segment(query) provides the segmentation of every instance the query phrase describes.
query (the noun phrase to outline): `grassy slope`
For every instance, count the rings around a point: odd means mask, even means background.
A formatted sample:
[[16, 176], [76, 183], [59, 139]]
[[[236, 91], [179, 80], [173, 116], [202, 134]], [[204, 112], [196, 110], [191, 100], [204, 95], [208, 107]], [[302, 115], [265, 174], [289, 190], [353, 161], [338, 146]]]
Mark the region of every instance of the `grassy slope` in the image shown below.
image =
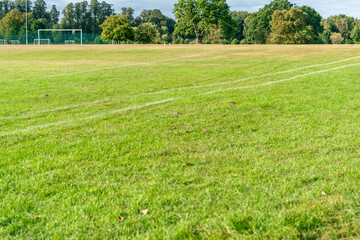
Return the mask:
[[[357, 60], [224, 85], [167, 92], [148, 95], [144, 93], [187, 86], [194, 86], [227, 81], [359, 56], [360, 48], [348, 46], [134, 46], [89, 47], [78, 48], [72, 46], [59, 49], [49, 47], [39, 48], [12, 47], [0, 48], [0, 189], [0, 238], [135, 238], [139, 239], [230, 238], [358, 238], [360, 230], [359, 156], [358, 141], [360, 134], [360, 103], [359, 66], [309, 76], [262, 87], [232, 90], [204, 95], [198, 94], [218, 89], [254, 85], [359, 62]], [[126, 64], [184, 57], [200, 54], [196, 57], [50, 78], [40, 78], [44, 76]], [[171, 98], [181, 98], [175, 101], [122, 112], [94, 117], [111, 111], [158, 101]], [[38, 112], [59, 107], [65, 107], [61, 110]], [[140, 212], [145, 209], [150, 210], [146, 216]], [[76, 107], [65, 106], [92, 103]], [[119, 221], [118, 216], [123, 216], [125, 220]], [[13, 81], [25, 78], [33, 79]]]

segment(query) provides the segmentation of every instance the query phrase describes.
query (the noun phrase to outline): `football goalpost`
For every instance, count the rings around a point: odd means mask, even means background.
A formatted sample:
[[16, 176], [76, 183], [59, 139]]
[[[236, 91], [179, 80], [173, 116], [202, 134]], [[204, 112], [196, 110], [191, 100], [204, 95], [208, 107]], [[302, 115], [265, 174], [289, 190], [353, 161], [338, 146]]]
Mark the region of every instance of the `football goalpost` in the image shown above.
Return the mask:
[[67, 45], [71, 44], [75, 44], [75, 40], [65, 40], [65, 44]]
[[0, 45], [6, 45], [7, 43], [8, 42], [4, 39], [0, 39]]
[[[41, 45], [42, 40], [49, 40], [50, 43], [65, 44], [74, 44], [78, 43], [83, 46], [83, 34], [82, 29], [39, 29], [38, 32], [38, 40], [36, 44]], [[43, 36], [46, 35], [45, 37]]]
[[50, 45], [51, 43], [50, 39], [34, 39], [34, 45]]
[[11, 45], [20, 45], [20, 41], [18, 40], [10, 40]]

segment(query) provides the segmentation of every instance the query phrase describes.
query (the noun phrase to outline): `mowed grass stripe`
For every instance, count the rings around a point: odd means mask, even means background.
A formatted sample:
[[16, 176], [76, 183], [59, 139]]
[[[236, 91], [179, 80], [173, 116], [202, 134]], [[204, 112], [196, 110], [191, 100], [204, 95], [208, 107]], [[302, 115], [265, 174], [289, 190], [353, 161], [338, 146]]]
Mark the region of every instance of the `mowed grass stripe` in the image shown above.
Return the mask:
[[[0, 137], [0, 239], [257, 239], [360, 239], [359, 175], [360, 171], [358, 141], [360, 136], [359, 79], [359, 66], [352, 66], [260, 87], [234, 90], [230, 88], [258, 85], [325, 70], [324, 67], [223, 86], [144, 96], [80, 107], [75, 110], [66, 109], [42, 114], [30, 119], [21, 119], [0, 125], [1, 133], [86, 117], [166, 99], [181, 99], [78, 122]], [[200, 59], [149, 66], [107, 71], [104, 82], [97, 72], [89, 82], [85, 80], [90, 76], [55, 78], [43, 87], [39, 84], [32, 87], [25, 82], [11, 83], [12, 89], [0, 90], [0, 108], [3, 113], [21, 113], [21, 109], [39, 110], [114, 97], [120, 93], [129, 96], [146, 91], [154, 91], [185, 86], [210, 84], [214, 81], [228, 81], [244, 76], [252, 76], [360, 55], [358, 46], [245, 46], [241, 52], [236, 46], [183, 46], [184, 52], [216, 49], [228, 49], [227, 55]], [[71, 51], [68, 58], [64, 52], [40, 48], [33, 58], [31, 48], [10, 48], [19, 54], [10, 57], [19, 64], [12, 69], [32, 75], [37, 71], [21, 60], [52, 57], [55, 61], [48, 66], [58, 66], [78, 53]], [[148, 52], [149, 46], [137, 46], [136, 51], [129, 49], [128, 55], [139, 62]], [[109, 58], [105, 65], [116, 59], [119, 52], [109, 54], [107, 47], [96, 47], [98, 57], [103, 50], [103, 59]], [[93, 46], [82, 50], [76, 59], [91, 58]], [[200, 75], [195, 69], [209, 70], [203, 84], [199, 81]], [[133, 78], [133, 68], [148, 71]], [[8, 78], [17, 74], [8, 69], [2, 77]], [[204, 95], [196, 94], [222, 89], [230, 90]], [[328, 69], [354, 64], [355, 61], [331, 66]], [[48, 88], [56, 90], [47, 97], [43, 95]], [[119, 74], [124, 74], [124, 81], [115, 82]], [[0, 56], [8, 54], [6, 48], [0, 48]], [[169, 56], [175, 57], [180, 51], [169, 51]], [[153, 54], [164, 56], [157, 47]], [[194, 68], [185, 69], [193, 63]], [[218, 79], [209, 79], [212, 74]]]
[[[178, 98], [165, 99], [160, 101], [146, 103], [141, 105], [133, 106], [117, 110], [113, 110], [108, 112], [104, 112], [82, 118], [81, 118], [53, 123], [49, 123], [41, 125], [34, 126], [24, 129], [20, 129], [8, 132], [0, 132], [0, 136], [2, 137], [11, 135], [15, 135], [21, 133], [25, 133], [40, 129], [56, 126], [67, 125], [75, 122], [91, 120], [91, 119], [103, 117], [109, 115], [116, 114], [127, 111], [146, 107], [175, 101], [187, 98], [194, 97], [194, 94], [193, 96], [182, 97]], [[289, 78], [253, 85], [247, 86], [235, 87], [223, 89], [216, 90], [200, 93], [195, 96], [204, 95], [212, 94], [220, 92], [252, 88], [261, 87], [270, 85], [289, 81], [300, 78], [317, 74], [329, 72], [351, 67], [358, 66], [360, 65], [360, 62], [355, 64], [351, 64], [345, 65], [338, 67], [314, 72], [300, 75]]]
[[0, 81], [0, 83], [6, 83], [22, 81], [40, 80], [44, 79], [62, 77], [76, 75], [84, 74], [103, 71], [111, 70], [120, 68], [131, 67], [152, 64], [161, 63], [180, 60], [183, 59], [192, 58], [201, 56], [213, 53], [218, 51], [209, 51], [211, 52], [200, 53], [198, 54], [181, 57], [169, 59], [157, 60], [146, 62], [127, 64], [100, 68], [94, 69], [92, 69], [76, 72], [59, 74], [46, 76], [43, 76], [35, 78], [27, 78], [10, 80]]
[[[292, 69], [287, 70], [279, 72], [269, 73], [261, 75], [246, 78], [235, 80], [215, 83], [203, 85], [192, 86], [176, 88], [168, 89], [152, 92], [136, 94], [130, 97], [135, 97], [144, 95], [148, 95], [166, 93], [175, 91], [179, 91], [192, 89], [205, 88], [216, 86], [231, 84], [260, 78], [283, 74], [317, 67], [326, 66], [358, 59], [360, 58], [360, 57], [352, 57], [354, 58], [349, 58], [332, 62], [327, 63], [308, 66]], [[121, 98], [114, 98], [110, 99], [101, 99], [86, 103], [81, 103], [73, 105], [58, 107], [50, 109], [45, 109], [33, 112], [29, 112], [25, 115], [19, 116], [7, 116], [0, 118], [0, 120], [14, 119], [28, 117], [34, 114], [44, 113], [49, 112], [73, 108], [105, 102], [112, 100], [118, 100]]]

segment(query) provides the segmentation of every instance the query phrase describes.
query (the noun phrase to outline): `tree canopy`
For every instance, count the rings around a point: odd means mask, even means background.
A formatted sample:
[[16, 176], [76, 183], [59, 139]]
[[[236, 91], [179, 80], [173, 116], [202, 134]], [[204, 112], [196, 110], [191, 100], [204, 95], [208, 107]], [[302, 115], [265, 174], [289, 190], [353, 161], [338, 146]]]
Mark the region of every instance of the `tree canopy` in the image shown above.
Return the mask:
[[271, 42], [278, 44], [303, 44], [312, 42], [313, 38], [313, 28], [307, 24], [308, 14], [304, 12], [300, 9], [291, 8], [290, 10], [277, 10], [273, 13], [272, 17], [272, 21], [270, 22], [271, 30]]
[[158, 34], [158, 32], [155, 25], [154, 24], [149, 22], [146, 22], [141, 24], [136, 28], [135, 33], [135, 40], [140, 43], [148, 44], [151, 43], [155, 43], [156, 38]]
[[[251, 13], [244, 11], [231, 11], [226, 0], [179, 0], [175, 3], [173, 11], [175, 19], [164, 15], [159, 9], [148, 9], [141, 11], [139, 15], [135, 16], [135, 11], [130, 7], [123, 7], [119, 9], [120, 13], [116, 14], [113, 5], [102, 0], [84, 0], [69, 2], [60, 12], [54, 4], [48, 10], [46, 0], [0, 0], [0, 39], [5, 38], [6, 32], [15, 31], [12, 37], [17, 37], [16, 31], [22, 31], [26, 28], [23, 19], [26, 9], [26, 3], [28, 3], [28, 30], [35, 32], [39, 29], [51, 28], [66, 29], [82, 29], [84, 33], [90, 33], [93, 39], [98, 39], [97, 44], [101, 39], [100, 35], [103, 31], [104, 23], [109, 17], [123, 30], [124, 26], [123, 18], [119, 21], [119, 16], [124, 16], [128, 25], [133, 29], [134, 38], [128, 37], [127, 40], [131, 39], [139, 43], [177, 43], [236, 44], [275, 44], [279, 43], [286, 44], [302, 44], [360, 43], [360, 20], [343, 14], [334, 15], [325, 19], [314, 9], [308, 6], [298, 6], [290, 0], [272, 0], [257, 11]], [[119, 35], [119, 30], [114, 25], [111, 29], [117, 31], [113, 36]], [[124, 41], [122, 37], [116, 37], [116, 41]]]
[[109, 43], [114, 41], [117, 42], [125, 42], [129, 40], [133, 40], [134, 38], [134, 32], [129, 23], [126, 17], [127, 16], [114, 15], [109, 17], [108, 17], [100, 27], [103, 29], [101, 37], [103, 41], [107, 42]]
[[177, 22], [175, 26], [175, 33], [183, 36], [190, 35], [196, 35], [196, 43], [202, 44], [205, 33], [215, 26], [223, 28], [228, 26], [235, 25], [230, 15], [229, 7], [225, 0], [179, 0], [175, 5], [174, 12]]
[[[25, 23], [25, 19], [26, 15], [19, 10], [17, 9], [12, 9], [7, 15], [0, 20], [0, 31], [8, 32], [15, 31], [20, 31], [23, 27]], [[28, 15], [31, 16], [31, 14]]]

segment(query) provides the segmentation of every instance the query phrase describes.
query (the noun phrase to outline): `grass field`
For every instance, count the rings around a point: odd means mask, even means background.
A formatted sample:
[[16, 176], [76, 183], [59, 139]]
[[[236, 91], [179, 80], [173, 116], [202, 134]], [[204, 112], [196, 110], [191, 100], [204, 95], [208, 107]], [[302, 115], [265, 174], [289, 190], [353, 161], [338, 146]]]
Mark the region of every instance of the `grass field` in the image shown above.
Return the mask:
[[275, 239], [360, 239], [360, 73], [360, 46], [159, 46], [130, 46], [38, 47], [12, 46], [0, 47], [0, 239]]

